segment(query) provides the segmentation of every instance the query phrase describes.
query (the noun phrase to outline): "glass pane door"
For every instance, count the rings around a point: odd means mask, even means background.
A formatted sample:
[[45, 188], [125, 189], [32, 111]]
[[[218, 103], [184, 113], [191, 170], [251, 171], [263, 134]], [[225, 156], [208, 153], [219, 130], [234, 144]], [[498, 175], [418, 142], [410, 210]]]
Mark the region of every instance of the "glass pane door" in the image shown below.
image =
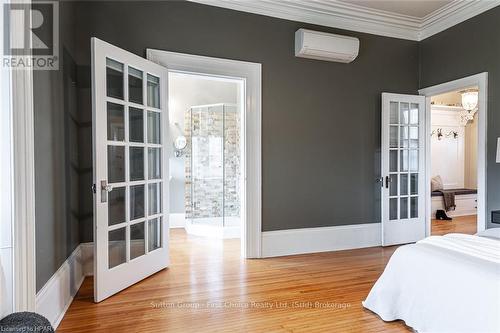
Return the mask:
[[149, 61], [94, 38], [92, 42], [93, 72], [94, 160], [96, 192], [95, 201], [95, 229], [94, 233], [96, 260], [96, 269], [94, 282], [95, 300], [99, 301], [167, 266], [168, 262], [165, 221], [165, 190], [164, 181], [166, 173], [164, 143], [167, 115], [160, 97], [167, 75], [166, 69]]
[[382, 207], [383, 237], [389, 243], [404, 243], [411, 239], [416, 239], [422, 236], [421, 231], [425, 232], [424, 211], [424, 198], [420, 192], [423, 188], [422, 184], [424, 167], [424, 140], [422, 140], [425, 101], [423, 97], [417, 96], [390, 94], [383, 94], [382, 117], [382, 170], [384, 177], [382, 196], [383, 200]]
[[418, 196], [419, 160], [419, 151], [421, 143], [419, 139], [419, 103], [414, 103], [390, 101], [390, 116], [389, 133], [390, 137], [389, 156], [389, 220], [403, 220], [413, 218], [418, 218], [418, 210], [419, 200]]

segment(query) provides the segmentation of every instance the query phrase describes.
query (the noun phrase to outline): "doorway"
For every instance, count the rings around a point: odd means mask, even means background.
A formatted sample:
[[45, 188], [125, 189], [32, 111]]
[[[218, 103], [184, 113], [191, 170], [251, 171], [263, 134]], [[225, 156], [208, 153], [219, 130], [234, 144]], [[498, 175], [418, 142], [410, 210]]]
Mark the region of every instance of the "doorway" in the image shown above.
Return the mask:
[[243, 194], [245, 184], [242, 177], [241, 167], [244, 163], [244, 136], [242, 136], [244, 89], [243, 79], [228, 78], [172, 71], [169, 74], [169, 114], [171, 139], [174, 146], [174, 154], [169, 158], [170, 168], [170, 228], [183, 228], [188, 235], [217, 239], [240, 238], [245, 221], [241, 213], [244, 209]]
[[[426, 235], [434, 235], [455, 232], [471, 234], [485, 230], [486, 224], [486, 152], [487, 96], [487, 72], [475, 75], [420, 90], [420, 94], [426, 97], [426, 203]], [[442, 210], [438, 217], [443, 218], [443, 213], [453, 220], [443, 219], [437, 220], [436, 215], [437, 210]]]
[[[194, 75], [208, 79], [216, 79], [229, 82], [238, 82], [241, 88], [240, 99], [241, 142], [240, 146], [242, 158], [240, 162], [241, 182], [240, 189], [240, 208], [241, 228], [240, 232], [241, 242], [241, 258], [261, 258], [261, 220], [262, 204], [261, 119], [261, 64], [241, 61], [201, 56], [151, 49], [147, 49], [147, 59], [166, 67], [170, 73]], [[179, 128], [175, 133], [179, 134]]]

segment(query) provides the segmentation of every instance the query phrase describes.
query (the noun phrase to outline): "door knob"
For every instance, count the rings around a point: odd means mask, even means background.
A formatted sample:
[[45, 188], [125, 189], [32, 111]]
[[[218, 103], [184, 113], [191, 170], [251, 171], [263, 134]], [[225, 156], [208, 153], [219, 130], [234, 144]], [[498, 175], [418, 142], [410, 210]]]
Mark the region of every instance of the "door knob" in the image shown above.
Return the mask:
[[101, 203], [103, 203], [107, 202], [107, 193], [112, 191], [113, 187], [110, 185], [108, 185], [106, 180], [101, 180], [100, 184], [101, 190]]
[[385, 179], [386, 188], [389, 188], [389, 184], [391, 183], [391, 178], [388, 176], [386, 176]]

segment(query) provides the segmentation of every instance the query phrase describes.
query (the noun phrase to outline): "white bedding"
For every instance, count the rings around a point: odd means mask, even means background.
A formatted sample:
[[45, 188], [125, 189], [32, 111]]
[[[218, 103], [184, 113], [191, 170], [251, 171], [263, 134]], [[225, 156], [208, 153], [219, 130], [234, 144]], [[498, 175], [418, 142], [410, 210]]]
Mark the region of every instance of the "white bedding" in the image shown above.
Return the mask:
[[432, 236], [413, 244], [400, 247], [395, 251], [382, 275], [376, 283], [363, 303], [364, 307], [378, 314], [383, 320], [388, 321], [400, 319], [420, 333], [473, 333], [500, 332], [500, 240], [461, 234], [449, 234], [444, 236]]

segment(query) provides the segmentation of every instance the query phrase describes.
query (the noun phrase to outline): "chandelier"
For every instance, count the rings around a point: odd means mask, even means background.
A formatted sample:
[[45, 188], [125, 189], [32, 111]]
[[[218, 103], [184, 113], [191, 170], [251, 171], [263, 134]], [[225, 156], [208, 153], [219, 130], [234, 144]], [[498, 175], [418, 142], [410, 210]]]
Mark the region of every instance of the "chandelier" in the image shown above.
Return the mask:
[[461, 92], [462, 106], [463, 110], [460, 113], [460, 120], [463, 125], [467, 124], [468, 121], [473, 120], [474, 116], [477, 111], [478, 99], [478, 90], [474, 89], [470, 89]]

